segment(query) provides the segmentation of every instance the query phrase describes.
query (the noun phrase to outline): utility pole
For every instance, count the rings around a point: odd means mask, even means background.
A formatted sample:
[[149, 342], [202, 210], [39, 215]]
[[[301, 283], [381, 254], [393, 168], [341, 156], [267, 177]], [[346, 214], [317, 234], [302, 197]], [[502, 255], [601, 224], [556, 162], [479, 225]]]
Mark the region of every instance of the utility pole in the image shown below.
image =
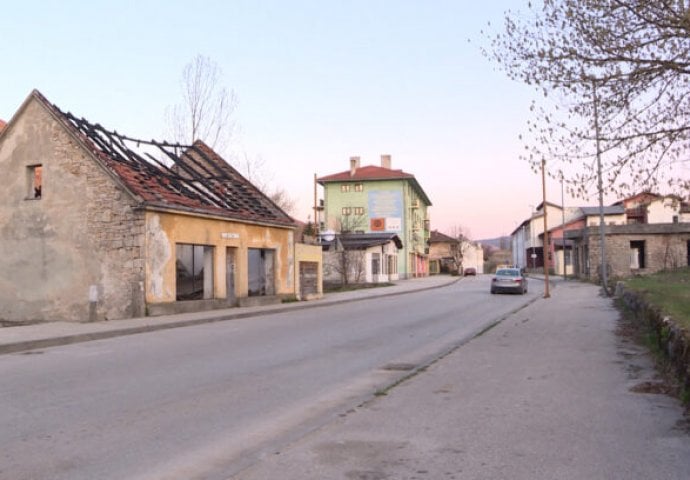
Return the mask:
[[546, 186], [545, 177], [545, 159], [542, 159], [541, 166], [543, 198], [543, 214], [544, 236], [543, 257], [545, 285], [544, 290], [544, 298], [550, 298], [549, 285], [549, 242], [547, 222]]
[[561, 232], [562, 238], [563, 265], [563, 279], [566, 280], [567, 278], [566, 250], [565, 225], [565, 217], [564, 194], [564, 180], [561, 174], [561, 197], [562, 205], [561, 203], [562, 213], [562, 228]]

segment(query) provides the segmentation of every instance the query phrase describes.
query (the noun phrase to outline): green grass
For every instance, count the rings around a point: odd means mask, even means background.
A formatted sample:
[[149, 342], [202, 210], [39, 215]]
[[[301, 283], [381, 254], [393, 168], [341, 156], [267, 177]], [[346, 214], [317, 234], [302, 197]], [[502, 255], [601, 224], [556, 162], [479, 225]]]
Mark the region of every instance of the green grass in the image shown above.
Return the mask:
[[363, 283], [341, 284], [328, 284], [324, 283], [323, 288], [324, 293], [330, 293], [343, 292], [363, 289], [378, 288], [382, 287], [393, 286], [393, 283]]
[[642, 294], [646, 300], [662, 310], [666, 314], [672, 317], [676, 323], [690, 330], [690, 268], [685, 268], [642, 277], [636, 277], [626, 281], [626, 285], [629, 289], [634, 290]]

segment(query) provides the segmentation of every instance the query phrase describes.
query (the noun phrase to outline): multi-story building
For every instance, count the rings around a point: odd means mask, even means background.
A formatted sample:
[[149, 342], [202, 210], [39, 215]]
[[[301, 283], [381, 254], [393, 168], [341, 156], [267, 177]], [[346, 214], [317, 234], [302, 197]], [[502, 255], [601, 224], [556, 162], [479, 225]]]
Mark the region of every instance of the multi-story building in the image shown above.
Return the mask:
[[319, 212], [323, 217], [317, 220], [321, 230], [330, 230], [336, 233], [396, 233], [403, 243], [398, 256], [397, 272], [400, 278], [405, 278], [428, 275], [429, 208], [431, 201], [413, 175], [400, 170], [391, 169], [391, 155], [381, 155], [381, 166], [370, 165], [361, 167], [359, 157], [351, 157], [349, 170], [317, 178], [317, 182], [323, 187], [323, 210]]

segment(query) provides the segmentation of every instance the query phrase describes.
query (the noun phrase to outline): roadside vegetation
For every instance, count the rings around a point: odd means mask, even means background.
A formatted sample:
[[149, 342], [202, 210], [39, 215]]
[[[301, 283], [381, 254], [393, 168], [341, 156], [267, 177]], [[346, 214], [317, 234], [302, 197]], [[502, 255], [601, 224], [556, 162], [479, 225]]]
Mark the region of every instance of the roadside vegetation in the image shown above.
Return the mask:
[[330, 293], [351, 291], [355, 290], [364, 289], [386, 287], [395, 285], [392, 283], [359, 283], [337, 284], [323, 283], [323, 289], [324, 293]]
[[632, 278], [626, 281], [627, 288], [640, 294], [650, 303], [661, 309], [665, 314], [670, 316], [678, 325], [690, 332], [690, 267], [676, 270], [664, 272], [648, 276]]

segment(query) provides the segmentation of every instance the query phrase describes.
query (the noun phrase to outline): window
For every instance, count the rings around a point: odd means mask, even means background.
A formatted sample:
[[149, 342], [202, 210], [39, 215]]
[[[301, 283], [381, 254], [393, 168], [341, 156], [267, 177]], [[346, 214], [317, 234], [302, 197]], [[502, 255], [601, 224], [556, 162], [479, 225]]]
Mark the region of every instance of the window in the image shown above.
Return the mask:
[[363, 184], [361, 183], [356, 183], [354, 186], [355, 193], [356, 192], [362, 192], [363, 190]]
[[391, 275], [399, 273], [397, 271], [397, 255], [389, 255], [387, 256], [388, 264], [387, 273]]
[[176, 301], [207, 299], [213, 298], [213, 269], [214, 247], [210, 246], [187, 244], [176, 244]]
[[350, 191], [350, 185], [348, 184], [341, 184], [341, 191], [342, 193], [346, 193]]
[[354, 214], [357, 215], [364, 215], [364, 208], [362, 207], [355, 207], [354, 210]]
[[263, 296], [275, 294], [274, 280], [275, 276], [274, 257], [274, 250], [249, 248], [248, 251], [248, 296]]
[[42, 195], [42, 165], [34, 165], [27, 167], [27, 199], [40, 199]]
[[380, 254], [378, 253], [372, 253], [371, 262], [371, 269], [372, 275], [379, 275], [380, 273]]
[[342, 215], [345, 216], [351, 215], [352, 211], [351, 207], [343, 207], [342, 210]]

